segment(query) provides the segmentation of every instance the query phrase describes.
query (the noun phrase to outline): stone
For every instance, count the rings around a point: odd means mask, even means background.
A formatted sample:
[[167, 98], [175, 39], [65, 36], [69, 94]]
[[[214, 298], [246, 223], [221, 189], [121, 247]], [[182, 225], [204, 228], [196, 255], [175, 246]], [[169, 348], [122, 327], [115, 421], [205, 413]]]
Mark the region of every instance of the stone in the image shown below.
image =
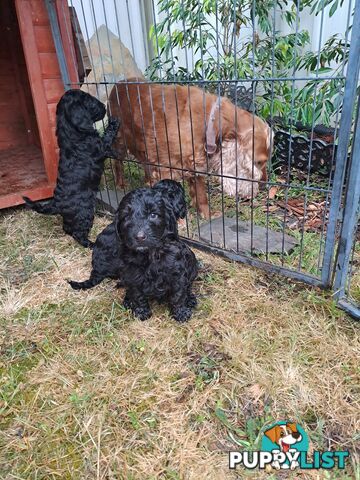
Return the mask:
[[109, 30], [105, 25], [101, 25], [91, 38], [87, 44], [87, 49], [92, 66], [92, 70], [86, 78], [86, 82], [109, 82], [109, 85], [88, 85], [84, 84], [81, 88], [85, 91], [98, 98], [104, 103], [106, 102], [114, 83], [134, 77], [144, 81], [144, 76], [138, 67], [130, 52], [116, 35]]
[[124, 196], [124, 193], [117, 190], [116, 191], [112, 190], [108, 190], [100, 190], [97, 194], [97, 202], [99, 207], [112, 214], [114, 214], [117, 209], [119, 204], [121, 200]]
[[[258, 225], [253, 225], [253, 243], [252, 241], [253, 250], [251, 250], [251, 222], [239, 220], [236, 224], [236, 218], [219, 217], [200, 226], [200, 234], [199, 239], [209, 244], [230, 250], [244, 253], [265, 254], [266, 252], [275, 254], [288, 253], [298, 244], [297, 240], [289, 235], [274, 231]], [[224, 231], [225, 233], [225, 243], [224, 240]]]

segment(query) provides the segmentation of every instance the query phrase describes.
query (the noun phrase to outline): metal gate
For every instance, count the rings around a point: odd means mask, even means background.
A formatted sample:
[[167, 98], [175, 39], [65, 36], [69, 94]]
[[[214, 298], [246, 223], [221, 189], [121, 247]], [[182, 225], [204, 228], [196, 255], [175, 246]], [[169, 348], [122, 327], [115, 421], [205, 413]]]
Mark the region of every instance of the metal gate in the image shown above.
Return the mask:
[[[59, 21], [66, 4], [59, 8], [59, 0], [46, 0], [57, 53], [62, 72], [65, 89], [81, 87], [106, 102], [113, 87], [120, 80], [116, 66], [140, 58], [139, 76], [126, 85], [184, 85], [189, 88], [194, 85], [201, 89], [204, 98], [209, 93], [229, 98], [233, 104], [266, 120], [273, 130], [272, 156], [267, 165], [267, 178], [258, 181], [263, 191], [247, 200], [227, 195], [224, 189], [224, 180], [244, 181], [250, 181], [253, 194], [255, 159], [252, 151], [252, 178], [245, 178], [237, 173], [231, 176], [223, 173], [223, 154], [219, 171], [198, 171], [193, 144], [194, 175], [199, 174], [206, 178], [210, 218], [206, 221], [200, 216], [198, 205], [190, 210], [180, 234], [194, 247], [323, 288], [334, 287], [334, 295], [340, 306], [359, 319], [360, 279], [357, 270], [360, 264], [358, 223], [360, 190], [360, 145], [359, 104], [356, 108], [360, 66], [360, 2], [348, 2], [342, 42], [338, 42], [338, 51], [325, 67], [323, 55], [336, 42], [330, 38], [325, 43], [322, 37], [326, 22], [338, 7], [339, 1], [316, 0], [298, 1], [284, 15], [294, 32], [279, 37], [276, 23], [279, 19], [275, 2], [268, 1], [266, 13], [261, 13], [256, 1], [226, 0], [195, 2], [188, 0], [101, 1], [85, 0], [69, 0], [73, 22], [64, 34], [59, 27]], [[101, 200], [103, 207], [114, 208], [125, 191], [142, 184], [144, 163], [132, 155], [124, 157], [126, 187], [117, 189], [113, 163], [109, 161], [105, 173]], [[301, 71], [301, 43], [308, 41], [301, 28], [301, 12], [307, 5], [312, 6], [312, 14], [320, 19], [318, 27], [318, 47], [311, 60], [305, 54]], [[77, 82], [71, 83], [61, 41], [63, 34], [72, 35], [74, 44], [73, 60], [80, 74]], [[322, 111], [324, 105], [331, 128], [317, 128], [315, 112]], [[257, 65], [264, 38], [268, 43], [268, 64]], [[239, 57], [245, 41], [241, 36], [243, 25], [250, 30], [246, 56]], [[301, 115], [301, 100], [308, 114], [307, 125], [300, 125], [293, 111]], [[159, 165], [169, 172], [164, 176], [170, 178], [182, 166]], [[323, 87], [330, 83], [338, 93], [329, 99]], [[280, 121], [275, 112], [283, 108], [288, 112]], [[160, 110], [166, 118], [166, 106], [163, 100]], [[280, 69], [281, 55], [288, 59]], [[231, 40], [224, 46], [226, 33]], [[182, 170], [183, 185], [187, 172]], [[218, 148], [223, 148], [220, 135]], [[182, 46], [175, 51], [174, 44]], [[337, 61], [335, 70], [331, 61]]]

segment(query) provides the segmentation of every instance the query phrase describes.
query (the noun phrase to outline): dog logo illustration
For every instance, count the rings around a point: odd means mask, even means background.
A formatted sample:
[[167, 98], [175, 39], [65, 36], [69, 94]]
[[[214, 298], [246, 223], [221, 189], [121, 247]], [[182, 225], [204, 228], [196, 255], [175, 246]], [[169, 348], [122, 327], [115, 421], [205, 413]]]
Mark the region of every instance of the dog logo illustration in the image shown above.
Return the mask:
[[[265, 451], [270, 451], [274, 454], [285, 453], [283, 454], [294, 453], [301, 451], [307, 451], [308, 447], [308, 442], [306, 433], [295, 423], [276, 422], [276, 424], [264, 431], [264, 435], [261, 449]], [[274, 460], [272, 466], [277, 469], [283, 468], [284, 469], [290, 468], [292, 470], [299, 466], [299, 462], [296, 460], [287, 461], [280, 464], [279, 460]]]

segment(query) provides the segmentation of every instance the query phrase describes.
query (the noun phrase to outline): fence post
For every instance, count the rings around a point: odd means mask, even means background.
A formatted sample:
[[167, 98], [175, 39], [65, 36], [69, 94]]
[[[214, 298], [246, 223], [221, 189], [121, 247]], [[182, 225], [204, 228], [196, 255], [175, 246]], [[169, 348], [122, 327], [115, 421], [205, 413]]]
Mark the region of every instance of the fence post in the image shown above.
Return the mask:
[[338, 145], [336, 157], [334, 180], [333, 180], [331, 204], [328, 223], [324, 254], [324, 259], [322, 269], [322, 281], [325, 286], [329, 286], [331, 283], [333, 268], [333, 258], [336, 240], [336, 230], [338, 223], [348, 153], [353, 111], [356, 98], [356, 92], [359, 75], [360, 61], [360, 1], [356, 1], [355, 5], [348, 64], [346, 77], [344, 97], [341, 116], [338, 140]]
[[360, 202], [360, 115], [358, 110], [356, 130], [354, 136], [354, 141], [349, 172], [344, 206], [342, 227], [341, 229], [340, 238], [335, 266], [334, 295], [337, 300], [341, 300], [346, 294], [346, 284], [348, 275], [352, 249], [358, 222]]
[[70, 88], [70, 79], [65, 57], [65, 55], [60, 32], [54, 0], [45, 0], [46, 7], [47, 9], [54, 42], [58, 60], [62, 79], [64, 85], [64, 89], [67, 90]]

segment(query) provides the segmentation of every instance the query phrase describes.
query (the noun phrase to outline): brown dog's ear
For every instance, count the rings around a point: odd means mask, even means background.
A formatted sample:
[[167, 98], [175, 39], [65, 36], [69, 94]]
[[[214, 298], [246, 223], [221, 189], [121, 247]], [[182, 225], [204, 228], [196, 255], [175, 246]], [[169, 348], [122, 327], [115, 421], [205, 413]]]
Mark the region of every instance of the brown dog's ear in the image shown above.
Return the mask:
[[292, 432], [296, 432], [297, 430], [296, 423], [287, 423], [287, 427], [291, 429]]
[[218, 125], [219, 119], [215, 117], [217, 117], [217, 113], [219, 109], [221, 98], [219, 97], [213, 104], [210, 113], [209, 118], [207, 123], [206, 136], [206, 140], [204, 148], [208, 155], [212, 155], [216, 152], [217, 146], [216, 140], [217, 136]]
[[280, 427], [277, 425], [270, 429], [265, 431], [264, 433], [273, 443], [277, 444], [280, 437]]

